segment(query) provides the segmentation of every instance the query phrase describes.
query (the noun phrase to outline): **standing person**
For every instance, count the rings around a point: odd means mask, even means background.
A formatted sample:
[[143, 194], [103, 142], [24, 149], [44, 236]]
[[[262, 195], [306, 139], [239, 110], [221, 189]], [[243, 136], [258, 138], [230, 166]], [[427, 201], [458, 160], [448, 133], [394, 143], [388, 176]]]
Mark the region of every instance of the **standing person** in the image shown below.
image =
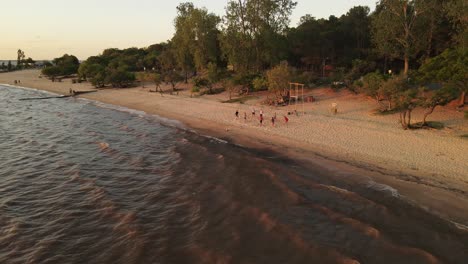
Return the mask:
[[274, 127], [275, 125], [275, 119], [274, 115], [271, 119], [272, 126]]
[[247, 120], [247, 114], [248, 113], [244, 112], [244, 122], [248, 121]]
[[337, 113], [337, 103], [335, 102], [336, 103], [332, 103], [332, 112], [335, 116]]
[[260, 112], [260, 117], [263, 117], [263, 110], [260, 110], [259, 114]]
[[261, 114], [259, 119], [260, 121], [260, 126], [264, 125], [263, 124], [263, 117]]
[[289, 120], [287, 116], [284, 116], [285, 124], [288, 125], [288, 122]]
[[256, 113], [255, 108], [252, 107], [252, 118], [256, 117], [255, 116], [255, 111]]
[[239, 117], [239, 112], [237, 109], [235, 113], [236, 119], [240, 118]]

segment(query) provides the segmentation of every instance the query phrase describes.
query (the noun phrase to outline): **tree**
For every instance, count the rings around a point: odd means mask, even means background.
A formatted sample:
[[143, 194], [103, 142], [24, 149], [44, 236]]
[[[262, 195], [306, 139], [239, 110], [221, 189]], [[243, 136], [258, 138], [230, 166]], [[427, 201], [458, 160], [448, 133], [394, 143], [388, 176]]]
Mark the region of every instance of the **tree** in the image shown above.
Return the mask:
[[161, 65], [161, 76], [164, 81], [171, 84], [173, 92], [174, 91], [176, 91], [176, 84], [182, 80], [183, 80], [183, 77], [177, 72], [176, 68], [177, 64], [173, 49], [171, 47], [172, 43], [169, 43], [169, 47], [165, 50], [159, 55], [158, 59]]
[[419, 106], [426, 108], [423, 118], [422, 126], [427, 126], [426, 118], [431, 114], [432, 114], [437, 106], [444, 106], [457, 97], [456, 91], [450, 87], [444, 87], [433, 91], [425, 87], [424, 87], [419, 90]]
[[12, 69], [12, 65], [11, 61], [8, 61], [7, 68], [8, 71], [10, 72]]
[[48, 77], [54, 81], [56, 77], [60, 75], [61, 73], [61, 69], [57, 66], [48, 66], [50, 67], [43, 68], [41, 72], [42, 72], [42, 74]]
[[20, 49], [18, 49], [17, 54], [17, 66], [16, 64], [17, 68], [19, 68], [20, 70], [23, 61], [25, 57], [25, 55], [24, 51], [23, 51]]
[[284, 34], [289, 24], [289, 18], [297, 3], [290, 0], [240, 0], [238, 1], [230, 0], [226, 8], [225, 25], [221, 42], [223, 51], [229, 62], [233, 66], [236, 71], [241, 71], [246, 72], [252, 70], [257, 72], [265, 68], [272, 66], [284, 58], [277, 56], [282, 54], [281, 47], [285, 46], [282, 34]]
[[156, 91], [158, 91], [158, 90], [162, 93], [161, 85], [163, 80], [162, 75], [158, 73], [153, 73], [152, 78], [153, 83], [154, 81]]
[[426, 13], [427, 9], [424, 0], [380, 0], [375, 13], [372, 23], [372, 39], [379, 52], [384, 55], [396, 58], [401, 58], [404, 62], [404, 75], [408, 74], [410, 59], [416, 55], [422, 48], [421, 42], [424, 38], [422, 38], [424, 31], [421, 17]]
[[232, 98], [232, 94], [236, 92], [238, 92], [238, 87], [233, 80], [224, 79], [222, 84], [225, 90], [228, 91], [229, 96], [229, 100], [233, 99]]
[[[468, 71], [467, 67], [468, 63], [468, 51], [461, 47], [454, 49], [448, 49], [441, 54], [428, 60], [422, 65], [418, 71], [418, 79], [420, 83], [425, 84], [433, 82], [439, 83], [447, 88], [451, 87], [457, 91], [460, 96], [460, 106], [465, 105], [466, 95], [468, 88]], [[450, 93], [445, 92], [441, 94], [449, 95]]]
[[42, 69], [42, 73], [47, 76], [51, 78], [53, 80], [58, 76], [62, 75], [63, 76], [74, 74], [78, 72], [79, 65], [79, 61], [75, 56], [66, 54], [61, 57], [53, 59], [53, 66], [48, 66]]
[[135, 74], [126, 70], [123, 68], [114, 68], [116, 69], [109, 68], [111, 69], [107, 69], [107, 73], [106, 75], [105, 82], [110, 84], [114, 87], [119, 88], [124, 88], [130, 86], [135, 80]]
[[207, 78], [208, 83], [207, 85], [210, 94], [213, 94], [213, 85], [217, 83], [221, 78], [222, 73], [221, 72], [217, 65], [213, 63], [209, 63], [208, 65]]
[[457, 34], [454, 34], [454, 39], [458, 42], [460, 47], [466, 47], [468, 38], [468, 18], [467, 20], [468, 6], [465, 0], [453, 0], [449, 1], [444, 1], [444, 7], [446, 12], [449, 18], [451, 19], [453, 27]]
[[289, 84], [291, 77], [291, 71], [287, 63], [288, 62], [281, 62], [281, 63], [270, 70], [266, 72], [267, 79], [268, 81], [268, 85], [269, 91], [273, 92], [277, 97], [281, 97], [282, 98], [285, 94], [286, 96], [287, 91], [289, 88]]
[[363, 84], [362, 89], [365, 94], [373, 98], [374, 99], [380, 104], [383, 99], [383, 96], [381, 92], [382, 90], [382, 86], [384, 82], [384, 76], [377, 72], [371, 72], [373, 73], [369, 73], [363, 77]]
[[218, 48], [217, 39], [217, 26], [220, 21], [220, 18], [204, 9], [195, 8], [192, 3], [181, 3], [177, 8], [178, 14], [174, 22], [176, 31], [172, 41], [176, 60], [179, 67], [184, 72], [185, 78], [185, 82], [187, 82], [189, 73], [195, 69], [200, 70], [205, 69], [208, 63], [217, 61], [217, 52]]
[[400, 123], [405, 130], [411, 128], [411, 116], [412, 112], [417, 106], [417, 99], [416, 101], [417, 91], [414, 89], [404, 89], [403, 91], [395, 95], [396, 101], [396, 109], [398, 109], [400, 113], [399, 114], [399, 119]]

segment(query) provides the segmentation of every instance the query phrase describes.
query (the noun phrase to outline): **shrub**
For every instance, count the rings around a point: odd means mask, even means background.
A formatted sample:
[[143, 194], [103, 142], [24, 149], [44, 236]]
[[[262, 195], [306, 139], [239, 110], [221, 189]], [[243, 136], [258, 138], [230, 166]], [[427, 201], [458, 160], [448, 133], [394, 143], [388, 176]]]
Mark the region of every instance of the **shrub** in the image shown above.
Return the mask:
[[257, 77], [252, 81], [252, 85], [254, 90], [257, 91], [267, 90], [268, 88], [268, 81], [263, 77]]

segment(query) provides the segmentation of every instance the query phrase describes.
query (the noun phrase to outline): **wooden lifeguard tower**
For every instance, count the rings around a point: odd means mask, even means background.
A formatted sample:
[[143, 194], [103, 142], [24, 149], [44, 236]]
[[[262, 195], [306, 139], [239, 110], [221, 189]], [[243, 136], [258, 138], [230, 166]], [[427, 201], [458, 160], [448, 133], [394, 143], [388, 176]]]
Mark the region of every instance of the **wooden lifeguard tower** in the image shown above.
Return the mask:
[[297, 112], [298, 102], [299, 98], [301, 98], [302, 106], [302, 113], [305, 114], [304, 103], [304, 84], [298, 83], [289, 83], [290, 87], [289, 88], [289, 107], [291, 106], [291, 102], [295, 100], [294, 111]]

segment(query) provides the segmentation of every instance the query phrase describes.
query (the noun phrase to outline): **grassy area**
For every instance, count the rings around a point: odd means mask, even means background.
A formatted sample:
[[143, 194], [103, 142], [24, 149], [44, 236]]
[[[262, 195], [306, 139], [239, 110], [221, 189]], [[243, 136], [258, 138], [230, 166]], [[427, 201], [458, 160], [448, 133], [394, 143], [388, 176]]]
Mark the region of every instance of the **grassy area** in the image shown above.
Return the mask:
[[250, 100], [257, 99], [259, 98], [256, 96], [245, 96], [243, 97], [235, 98], [230, 100], [224, 101], [222, 102], [225, 103], [238, 103], [243, 104], [248, 101]]

